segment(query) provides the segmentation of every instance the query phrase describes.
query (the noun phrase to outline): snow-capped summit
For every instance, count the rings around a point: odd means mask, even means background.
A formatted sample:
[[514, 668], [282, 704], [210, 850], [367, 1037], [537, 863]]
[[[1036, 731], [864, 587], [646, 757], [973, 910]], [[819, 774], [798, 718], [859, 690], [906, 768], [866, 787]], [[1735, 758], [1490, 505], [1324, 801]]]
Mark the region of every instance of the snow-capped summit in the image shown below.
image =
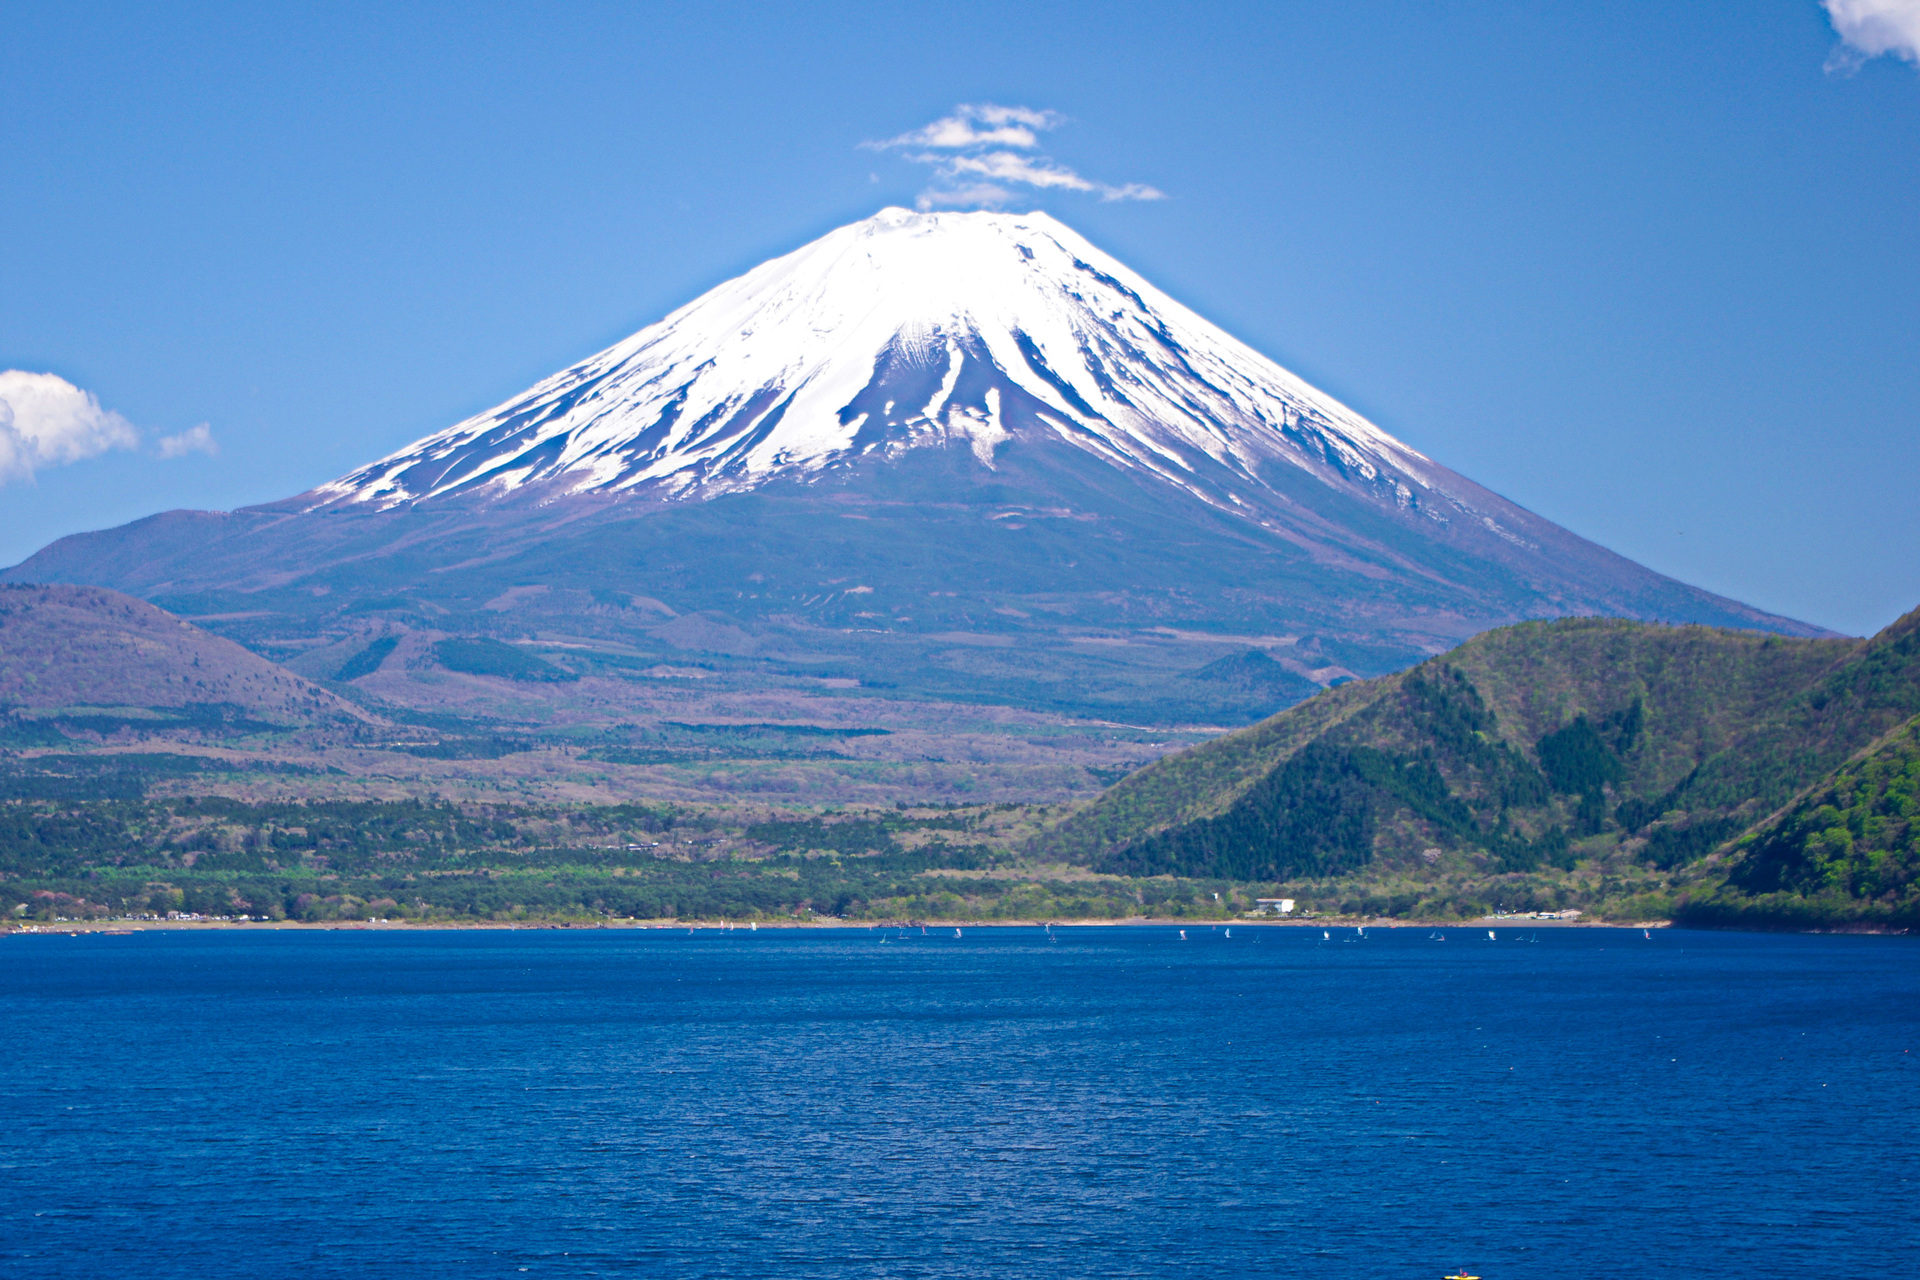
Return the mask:
[[1461, 501], [1428, 506], [1435, 468], [1422, 456], [1173, 300], [1046, 213], [929, 212], [887, 208], [717, 287], [662, 320], [490, 410], [309, 492], [300, 507], [381, 509], [453, 498], [482, 505], [590, 494], [664, 499], [717, 496], [931, 443], [963, 442], [986, 468], [1009, 439], [1059, 440], [1139, 475], [1153, 475], [1225, 510], [1243, 510], [1273, 463], [1285, 463], [1399, 507], [1425, 507], [1440, 520]]

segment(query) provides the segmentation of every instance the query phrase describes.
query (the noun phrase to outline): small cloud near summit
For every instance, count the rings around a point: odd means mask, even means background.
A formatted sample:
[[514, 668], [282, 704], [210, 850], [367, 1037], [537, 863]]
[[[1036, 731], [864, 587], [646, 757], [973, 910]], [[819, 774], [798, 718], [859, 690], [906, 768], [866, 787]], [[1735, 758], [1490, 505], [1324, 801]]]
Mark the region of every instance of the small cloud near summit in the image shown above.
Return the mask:
[[919, 208], [1001, 205], [1016, 196], [1015, 187], [1077, 191], [1097, 195], [1104, 201], [1163, 199], [1164, 193], [1140, 182], [1115, 185], [1090, 179], [1046, 156], [1033, 154], [1039, 143], [1038, 134], [1064, 125], [1067, 118], [1055, 111], [989, 104], [961, 104], [949, 115], [890, 139], [860, 144], [868, 149], [899, 151], [906, 160], [934, 167], [936, 182], [918, 197]]
[[1036, 131], [1052, 130], [1065, 122], [1065, 117], [1054, 111], [984, 104], [962, 104], [949, 116], [885, 141], [862, 144], [872, 150], [911, 147], [960, 148], [983, 146], [1008, 146], [1031, 148], [1037, 145]]
[[989, 183], [977, 183], [957, 186], [946, 186], [930, 188], [920, 193], [916, 200], [916, 206], [923, 211], [940, 208], [996, 207], [1004, 204], [1015, 196], [1011, 190]]
[[1853, 72], [1869, 59], [1888, 54], [1920, 65], [1920, 0], [1822, 0], [1840, 42], [1826, 61], [1826, 70]]

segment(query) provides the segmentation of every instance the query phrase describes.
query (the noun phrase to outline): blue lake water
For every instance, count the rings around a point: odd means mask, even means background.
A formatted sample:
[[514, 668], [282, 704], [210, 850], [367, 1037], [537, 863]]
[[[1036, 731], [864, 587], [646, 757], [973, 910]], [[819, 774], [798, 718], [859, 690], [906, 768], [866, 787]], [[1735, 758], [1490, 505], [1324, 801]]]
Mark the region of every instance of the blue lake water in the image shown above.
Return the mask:
[[1920, 1171], [1920, 940], [1597, 930], [1440, 930], [1334, 930], [1215, 928], [1161, 928], [929, 931], [799, 930], [148, 933], [0, 938], [0, 1271], [28, 1276], [595, 1276], [1439, 1276], [1462, 1265], [1482, 1277], [1913, 1275]]

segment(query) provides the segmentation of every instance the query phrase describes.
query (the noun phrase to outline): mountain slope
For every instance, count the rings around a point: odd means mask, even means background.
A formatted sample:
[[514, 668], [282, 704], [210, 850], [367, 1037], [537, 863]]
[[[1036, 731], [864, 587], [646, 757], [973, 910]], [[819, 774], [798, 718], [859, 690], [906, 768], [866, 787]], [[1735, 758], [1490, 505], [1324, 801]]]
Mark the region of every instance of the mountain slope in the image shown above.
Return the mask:
[[1775, 926], [1864, 925], [1910, 927], [1920, 924], [1920, 717], [1906, 721], [1814, 786], [1786, 811], [1743, 836], [1734, 847], [1723, 887], [1683, 903], [1681, 917], [1693, 923]]
[[286, 727], [332, 718], [361, 718], [359, 712], [336, 696], [226, 639], [211, 634], [138, 599], [95, 587], [0, 585], [0, 707], [38, 721], [53, 712], [64, 722], [111, 720], [114, 713], [149, 711], [138, 721], [162, 728], [176, 722], [216, 725], [238, 716]]
[[1863, 643], [1851, 658], [1791, 698], [1769, 709], [1724, 750], [1702, 764], [1699, 770], [1677, 786], [1667, 802], [1680, 808], [1736, 810], [1756, 818], [1783, 803], [1797, 791], [1916, 714], [1920, 714], [1920, 609], [1915, 609]]
[[[290, 500], [232, 513], [177, 512], [55, 543], [9, 573], [17, 579], [110, 585], [196, 615], [250, 646], [342, 639], [372, 614], [505, 640], [560, 634], [576, 645], [710, 652], [711, 637], [786, 671], [827, 664], [916, 696], [1012, 702], [1157, 723], [1254, 715], [1312, 686], [1394, 670], [1490, 627], [1530, 618], [1596, 614], [1816, 634], [1814, 629], [1668, 579], [1560, 529], [1430, 460], [1214, 327], [1046, 215], [893, 211], [841, 229], [717, 288], [648, 328], [486, 412]], [[1292, 678], [1248, 691], [1188, 676], [1251, 642]]]
[[[1751, 757], [1758, 736], [1830, 687], [1874, 686], [1888, 703], [1920, 696], [1920, 670], [1894, 670], [1882, 655], [1900, 652], [1907, 620], [1870, 642], [1798, 640], [1695, 627], [1672, 628], [1618, 621], [1567, 620], [1499, 629], [1403, 673], [1331, 690], [1259, 724], [1147, 766], [1042, 839], [1043, 852], [1112, 869], [1280, 877], [1352, 870], [1380, 859], [1417, 869], [1423, 862], [1525, 869], [1542, 863], [1624, 846], [1641, 861], [1666, 866], [1707, 851], [1754, 819], [1765, 798], [1748, 786], [1689, 803], [1689, 786], [1726, 762]], [[1800, 786], [1839, 762], [1860, 730], [1832, 729], [1833, 745], [1807, 747]]]

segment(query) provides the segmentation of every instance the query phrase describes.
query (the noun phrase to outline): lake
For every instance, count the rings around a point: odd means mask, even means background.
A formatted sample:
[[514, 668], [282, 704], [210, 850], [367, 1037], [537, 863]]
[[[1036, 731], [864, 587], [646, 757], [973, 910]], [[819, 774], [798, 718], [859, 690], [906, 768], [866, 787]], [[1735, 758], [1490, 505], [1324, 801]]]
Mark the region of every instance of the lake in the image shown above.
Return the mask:
[[19, 1276], [596, 1276], [1438, 1276], [1462, 1266], [1481, 1277], [1911, 1275], [1920, 1159], [1920, 939], [1559, 928], [1311, 929], [1168, 927], [931, 930], [151, 931], [116, 937], [45, 935], [0, 938], [0, 1263]]

